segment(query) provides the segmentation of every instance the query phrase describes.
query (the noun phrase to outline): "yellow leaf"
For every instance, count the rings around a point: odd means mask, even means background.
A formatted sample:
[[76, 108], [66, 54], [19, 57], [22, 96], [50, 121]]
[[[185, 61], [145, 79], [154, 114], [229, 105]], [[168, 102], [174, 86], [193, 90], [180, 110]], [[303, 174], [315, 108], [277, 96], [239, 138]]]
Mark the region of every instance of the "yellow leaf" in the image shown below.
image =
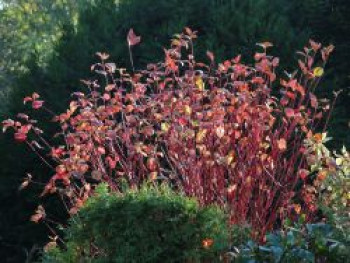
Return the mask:
[[192, 121], [191, 122], [192, 126], [197, 127], [199, 126], [199, 121], [198, 120], [194, 120]]
[[168, 132], [169, 128], [170, 130], [170, 125], [167, 123], [163, 122], [162, 124], [161, 122], [161, 130], [165, 132]]
[[202, 78], [200, 77], [198, 77], [195, 82], [197, 88], [201, 91], [205, 90], [204, 89], [204, 83]]
[[192, 109], [189, 105], [185, 105], [184, 108], [184, 112], [185, 110], [186, 115], [191, 115], [192, 111]]
[[235, 154], [234, 151], [230, 151], [226, 157], [226, 158], [227, 165], [229, 165], [233, 162], [235, 158]]
[[343, 160], [342, 158], [336, 158], [336, 165], [340, 166], [342, 164]]
[[201, 143], [206, 135], [207, 131], [206, 129], [202, 129], [204, 130], [199, 130], [196, 136], [196, 141], [197, 143]]
[[181, 44], [180, 40], [176, 39], [173, 39], [171, 43], [173, 46], [181, 46]]
[[314, 67], [313, 74], [315, 77], [321, 77], [324, 73], [324, 69], [321, 67], [316, 67], [315, 69]]

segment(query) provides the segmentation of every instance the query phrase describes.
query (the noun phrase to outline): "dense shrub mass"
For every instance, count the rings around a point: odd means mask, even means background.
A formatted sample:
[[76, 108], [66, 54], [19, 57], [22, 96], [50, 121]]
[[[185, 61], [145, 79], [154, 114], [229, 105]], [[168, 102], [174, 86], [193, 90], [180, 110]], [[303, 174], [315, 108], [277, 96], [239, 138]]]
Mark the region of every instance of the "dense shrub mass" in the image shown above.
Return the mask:
[[[130, 61], [126, 55], [127, 47], [124, 38], [130, 27], [143, 36], [143, 43], [134, 50], [135, 68], [142, 68], [147, 63], [157, 61], [163, 57], [162, 49], [174, 32], [179, 32], [185, 26], [190, 26], [201, 32], [196, 51], [200, 59], [205, 59], [205, 53], [207, 49], [215, 51], [217, 58], [222, 59], [229, 57], [236, 53], [241, 53], [246, 59], [250, 59], [256, 42], [268, 39], [275, 43], [275, 48], [287, 65], [293, 56], [294, 48], [303, 44], [307, 39], [307, 29], [296, 29], [287, 16], [294, 7], [279, 1], [246, 1], [178, 0], [164, 1], [134, 0], [130, 1], [98, 0], [54, 0], [50, 1], [36, 0], [3, 0], [8, 4], [4, 10], [0, 10], [0, 40], [2, 59], [0, 63], [0, 87], [6, 86], [9, 93], [0, 91], [0, 116], [14, 116], [24, 107], [20, 99], [34, 91], [39, 92], [55, 112], [63, 111], [68, 102], [70, 93], [80, 89], [79, 79], [91, 77], [87, 69], [95, 60], [94, 54], [98, 51], [108, 52], [113, 60], [121, 67], [130, 69]], [[12, 144], [7, 135], [0, 135], [0, 201], [4, 204], [1, 209], [0, 222], [4, 227], [1, 235], [4, 243], [0, 243], [0, 248], [6, 244], [6, 249], [0, 249], [0, 255], [21, 256], [25, 257], [24, 249], [31, 250], [35, 245], [44, 242], [46, 234], [31, 227], [31, 223], [27, 221], [30, 213], [40, 203], [52, 202], [53, 198], [36, 199], [41, 187], [30, 186], [30, 190], [18, 194], [17, 189], [22, 177], [28, 173], [35, 173], [37, 179], [45, 181], [49, 173], [36, 156], [31, 156], [20, 146]], [[51, 127], [46, 129], [46, 133], [52, 135], [58, 131]], [[59, 209], [52, 209], [55, 216], [62, 219]], [[49, 122], [50, 116], [43, 114], [39, 119], [45, 119]], [[22, 257], [13, 261], [23, 261]]]
[[159, 187], [142, 186], [140, 190], [128, 190], [125, 194], [121, 195], [109, 192], [106, 185], [100, 185], [95, 192], [95, 196], [88, 201], [75, 217], [70, 220], [70, 227], [66, 230], [67, 236], [66, 250], [51, 249], [44, 255], [43, 262], [60, 262], [64, 263], [87, 262], [218, 262], [220, 254], [227, 248], [228, 232], [224, 213], [219, 209], [214, 207], [200, 208], [196, 201], [177, 194], [164, 185]]
[[[319, 172], [324, 166], [322, 162], [318, 163], [318, 145], [325, 141], [325, 134], [316, 133], [317, 129], [324, 129], [333, 106], [317, 99], [313, 92], [324, 72], [323, 68], [334, 46], [323, 47], [314, 41], [300, 53], [299, 74], [289, 74], [277, 82], [279, 59], [268, 55], [267, 49], [273, 47], [270, 42], [259, 43], [261, 51], [255, 54], [253, 67], [243, 64], [240, 55], [216, 65], [215, 56], [211, 51], [206, 52], [210, 65], [195, 61], [193, 41], [197, 36], [191, 29], [185, 28], [184, 33], [175, 35], [171, 42], [171, 49], [164, 49], [165, 61], [155, 64], [149, 64], [145, 70], [134, 71], [130, 74], [108, 61], [109, 55], [105, 53], [97, 53], [101, 61], [90, 68], [100, 76], [94, 80], [83, 80], [88, 92], [75, 92], [66, 112], [53, 117], [61, 126], [65, 145], [52, 147], [44, 137], [35, 120], [24, 114], [18, 114], [19, 122], [9, 119], [3, 122], [4, 129], [13, 129], [16, 142], [26, 142], [54, 173], [41, 195], [57, 193], [68, 199], [69, 214], [76, 213], [92, 192], [94, 183], [104, 181], [116, 192], [121, 192], [120, 181], [124, 179], [131, 188], [138, 187], [146, 180], [167, 181], [176, 189], [198, 199], [201, 205], [216, 204], [228, 210], [231, 223], [248, 223], [252, 225], [255, 237], [261, 239], [267, 231], [277, 225], [292, 213], [291, 207], [298, 206], [307, 216], [307, 220], [312, 220], [317, 210], [315, 194], [309, 191], [308, 171]], [[23, 100], [34, 110], [44, 109], [51, 114], [39, 94], [34, 93]], [[127, 38], [132, 63], [132, 50], [141, 40], [131, 29]], [[44, 154], [46, 148], [49, 152], [50, 161]], [[337, 170], [329, 167], [327, 174]], [[27, 178], [23, 185], [27, 184], [33, 179]], [[45, 218], [39, 214], [35, 221]]]

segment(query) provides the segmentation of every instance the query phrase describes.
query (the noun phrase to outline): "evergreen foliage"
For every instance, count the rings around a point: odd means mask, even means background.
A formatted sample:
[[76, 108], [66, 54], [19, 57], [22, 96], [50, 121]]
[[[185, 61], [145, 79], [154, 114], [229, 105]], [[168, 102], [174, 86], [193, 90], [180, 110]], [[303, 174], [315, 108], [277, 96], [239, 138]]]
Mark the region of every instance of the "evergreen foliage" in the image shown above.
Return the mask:
[[266, 236], [266, 242], [263, 246], [250, 241], [243, 245], [239, 245], [239, 252], [234, 261], [238, 263], [253, 262], [276, 262], [297, 263], [301, 262], [310, 263], [328, 262], [341, 263], [346, 262], [349, 255], [347, 248], [349, 245], [349, 238], [343, 235], [330, 225], [322, 223], [304, 225], [299, 223], [297, 223], [286, 227], [284, 230], [276, 231], [271, 233]]
[[225, 217], [222, 211], [214, 207], [200, 208], [196, 201], [174, 193], [166, 185], [158, 186], [144, 186], [138, 191], [133, 190], [121, 195], [113, 194], [108, 192], [106, 185], [100, 185], [96, 191], [96, 196], [91, 198], [76, 217], [72, 218], [67, 233], [67, 250], [55, 249], [44, 255], [43, 262], [60, 262], [65, 263], [72, 262], [188, 262], [202, 262], [203, 258], [211, 262], [217, 262], [220, 252], [227, 247], [228, 232]]

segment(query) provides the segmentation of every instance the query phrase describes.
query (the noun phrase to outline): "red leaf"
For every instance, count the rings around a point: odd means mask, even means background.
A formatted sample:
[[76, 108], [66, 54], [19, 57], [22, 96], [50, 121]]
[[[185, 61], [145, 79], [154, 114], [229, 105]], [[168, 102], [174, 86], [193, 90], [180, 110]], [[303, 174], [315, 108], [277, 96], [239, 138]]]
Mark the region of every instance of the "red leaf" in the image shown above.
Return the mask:
[[321, 119], [323, 116], [322, 112], [320, 112], [315, 115], [315, 119]]
[[286, 108], [285, 111], [286, 116], [289, 118], [294, 117], [294, 110], [290, 108]]
[[289, 91], [287, 93], [286, 91], [286, 96], [291, 99], [294, 100], [295, 100], [296, 97], [294, 93]]
[[185, 126], [187, 124], [187, 120], [184, 118], [180, 118], [179, 117], [178, 122], [181, 126]]
[[278, 147], [281, 151], [285, 151], [287, 149], [287, 145], [286, 140], [282, 138], [283, 139], [281, 139], [277, 141]]
[[114, 84], [109, 84], [105, 87], [105, 91], [109, 92], [115, 89], [116, 87], [116, 85]]
[[14, 139], [18, 142], [22, 142], [26, 141], [27, 137], [28, 136], [24, 133], [20, 132], [16, 132], [14, 135]]
[[72, 215], [73, 215], [77, 214], [78, 210], [78, 208], [74, 206], [75, 207], [73, 207], [69, 210], [69, 214]]
[[38, 223], [40, 220], [45, 218], [46, 214], [44, 209], [40, 204], [36, 210], [34, 215], [32, 215], [30, 220], [36, 223]]
[[35, 100], [41, 97], [40, 96], [38, 93], [34, 92], [32, 95], [33, 100]]
[[146, 165], [148, 169], [152, 172], [156, 171], [158, 166], [156, 159], [152, 157], [151, 157], [147, 159], [147, 161]]
[[301, 169], [300, 171], [299, 169], [298, 175], [299, 173], [299, 177], [303, 180], [305, 180], [309, 173], [307, 170], [303, 169]]
[[26, 104], [28, 102], [33, 100], [32, 97], [26, 97], [23, 99], [23, 103]]
[[97, 152], [102, 155], [104, 155], [106, 152], [104, 147], [100, 146], [98, 147], [97, 148]]
[[299, 92], [303, 98], [305, 95], [305, 91], [303, 87], [303, 86], [298, 83], [295, 85], [295, 90]]
[[36, 100], [32, 102], [32, 108], [36, 110], [41, 108], [44, 102], [45, 101], [38, 100]]
[[284, 97], [280, 100], [281, 105], [286, 106], [289, 102], [288, 98]]
[[240, 63], [241, 59], [241, 55], [239, 55], [235, 57], [232, 61], [235, 65], [236, 64]]
[[164, 50], [166, 58], [165, 57], [165, 62], [166, 66], [170, 68], [173, 71], [177, 71], [178, 68], [175, 62], [171, 57], [168, 51], [166, 50]]
[[316, 42], [311, 39], [310, 38], [309, 42], [312, 49], [316, 52], [321, 48], [321, 44]]
[[305, 63], [300, 60], [298, 60], [299, 66], [303, 73], [303, 74], [307, 74], [308, 71], [306, 66]]
[[239, 130], [235, 130], [234, 133], [235, 139], [239, 139], [241, 136], [241, 132]]
[[187, 35], [192, 35], [193, 33], [193, 32], [189, 27], [185, 27], [184, 29]]
[[259, 52], [255, 53], [254, 58], [257, 62], [258, 61], [262, 59], [262, 58], [266, 56], [266, 54], [264, 53], [257, 53]]
[[272, 61], [272, 63], [273, 67], [277, 67], [279, 64], [279, 60], [280, 62], [279, 58], [275, 57]]
[[3, 128], [3, 132], [5, 132], [9, 127], [13, 127], [15, 126], [15, 122], [11, 119], [6, 119], [8, 120], [4, 120], [2, 123]]
[[132, 28], [131, 28], [128, 33], [127, 38], [128, 44], [129, 46], [133, 46], [139, 44], [141, 40], [141, 37], [140, 36], [136, 36]]
[[208, 58], [209, 58], [212, 63], [214, 62], [214, 57], [215, 59], [213, 52], [209, 51], [207, 51], [206, 54]]
[[18, 132], [27, 134], [30, 130], [31, 130], [32, 126], [31, 124], [29, 124], [21, 126], [19, 130], [18, 131]]
[[313, 108], [317, 108], [318, 107], [318, 103], [317, 98], [314, 94], [311, 93], [309, 94], [310, 98], [310, 103]]
[[65, 166], [63, 165], [58, 165], [55, 170], [57, 174], [62, 176], [62, 175], [66, 174], [67, 171]]
[[111, 158], [113, 157], [109, 156], [106, 158], [106, 162], [107, 162], [109, 167], [111, 168], [109, 169], [115, 169], [118, 161], [119, 161], [119, 158], [117, 157]]
[[111, 97], [110, 96], [108, 93], [104, 93], [103, 95], [103, 99], [106, 101], [109, 101]]
[[51, 151], [51, 156], [54, 158], [59, 158], [65, 153], [64, 148], [60, 147], [56, 148], [52, 148]]

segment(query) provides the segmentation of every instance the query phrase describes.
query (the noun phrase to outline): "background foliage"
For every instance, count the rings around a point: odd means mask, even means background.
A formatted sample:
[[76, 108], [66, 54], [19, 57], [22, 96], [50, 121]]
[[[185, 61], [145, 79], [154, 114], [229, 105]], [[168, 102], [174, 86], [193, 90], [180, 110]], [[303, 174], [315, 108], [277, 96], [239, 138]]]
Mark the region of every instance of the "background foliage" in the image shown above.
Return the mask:
[[[275, 44], [274, 50], [281, 58], [282, 64], [291, 68], [295, 63], [294, 51], [304, 45], [310, 36], [325, 44], [332, 43], [336, 46], [335, 54], [329, 63], [325, 80], [319, 91], [325, 96], [330, 98], [333, 90], [344, 90], [337, 103], [330, 126], [335, 148], [350, 142], [348, 120], [350, 113], [349, 105], [350, 32], [348, 15], [350, 11], [350, 2], [346, 0], [254, 0], [241, 1], [231, 0], [170, 0], [166, 1], [136, 0], [87, 0], [83, 1], [63, 0], [46, 1], [42, 0], [2, 0], [1, 4], [0, 17], [0, 92], [1, 96], [0, 109], [2, 117], [12, 116], [23, 108], [22, 97], [36, 90], [43, 94], [46, 100], [58, 111], [66, 106], [68, 95], [74, 90], [79, 89], [79, 79], [87, 78], [88, 67], [96, 60], [94, 54], [98, 51], [108, 52], [119, 65], [130, 67], [125, 40], [126, 32], [132, 27], [138, 35], [142, 35], [142, 44], [135, 48], [135, 66], [139, 68], [150, 61], [156, 61], [163, 56], [161, 50], [173, 33], [181, 31], [185, 25], [199, 31], [197, 52], [200, 59], [207, 49], [214, 52], [219, 61], [239, 53], [243, 53], [243, 61], [254, 51], [255, 43], [267, 40]], [[0, 217], [0, 256], [10, 262], [18, 262], [26, 258], [35, 244], [39, 246], [46, 242], [47, 232], [39, 226], [35, 226], [27, 220], [39, 202], [56, 202], [36, 198], [38, 189], [33, 186], [25, 192], [18, 192], [18, 186], [26, 173], [31, 173], [43, 181], [50, 176], [39, 160], [31, 156], [24, 147], [13, 144], [11, 139], [6, 135], [0, 134], [0, 200], [1, 204]], [[51, 212], [60, 217], [58, 209]]]

